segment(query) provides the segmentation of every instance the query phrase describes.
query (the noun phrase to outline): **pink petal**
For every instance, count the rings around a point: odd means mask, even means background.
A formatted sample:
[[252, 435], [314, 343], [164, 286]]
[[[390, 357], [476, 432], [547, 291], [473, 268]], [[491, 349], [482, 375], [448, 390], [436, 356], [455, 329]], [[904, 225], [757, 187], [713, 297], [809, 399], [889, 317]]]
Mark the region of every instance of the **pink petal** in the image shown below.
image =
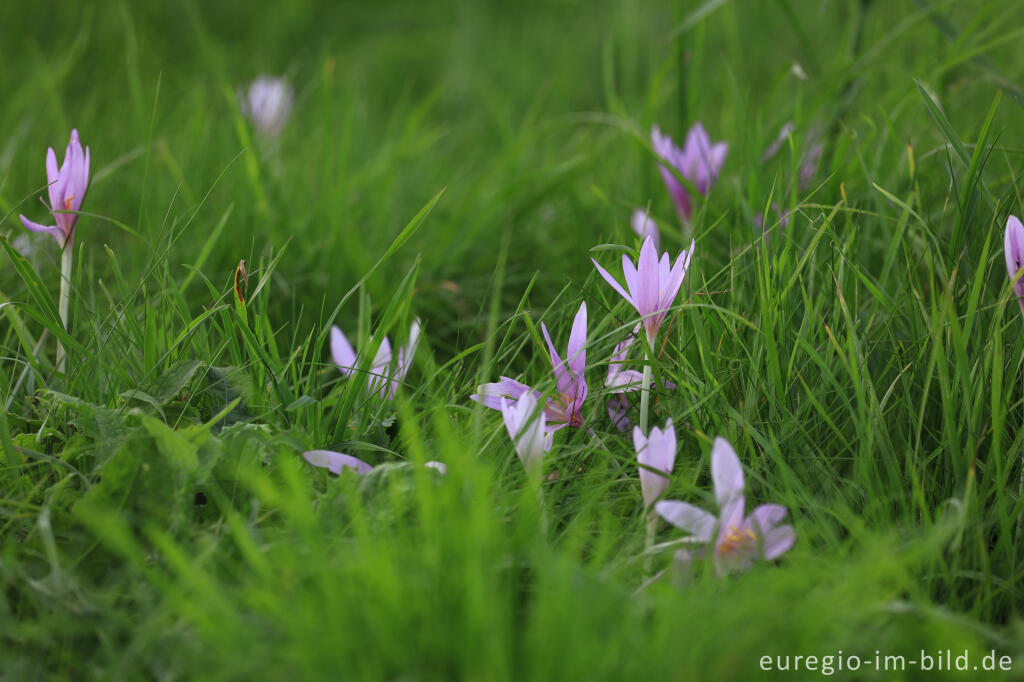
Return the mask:
[[717, 522], [716, 518], [706, 511], [681, 501], [668, 500], [657, 502], [654, 507], [656, 513], [671, 524], [690, 533], [700, 542], [710, 542]]
[[744, 507], [744, 476], [741, 464], [732, 446], [723, 437], [717, 437], [714, 442], [711, 457], [712, 478], [715, 492], [716, 500], [720, 510], [723, 529], [731, 525], [738, 527], [742, 524]]
[[635, 307], [633, 299], [607, 271], [599, 265], [596, 260], [592, 260], [600, 275], [628, 302]]
[[35, 232], [44, 232], [49, 234], [55, 238], [60, 246], [63, 247], [65, 240], [65, 236], [63, 230], [56, 226], [47, 226], [36, 223], [28, 219], [24, 215], [18, 214], [23, 225], [28, 229]]
[[331, 339], [330, 344], [332, 357], [334, 362], [343, 375], [347, 376], [351, 376], [355, 370], [357, 362], [357, 356], [355, 351], [346, 337], [339, 327], [333, 325], [330, 332]]
[[584, 301], [580, 307], [574, 320], [567, 349], [567, 361], [572, 372], [577, 378], [582, 378], [585, 372], [586, 362], [587, 320], [587, 309]]
[[541, 323], [542, 332], [548, 347], [555, 376], [557, 389], [559, 393], [565, 395], [572, 389], [571, 380], [567, 370], [554, 345], [545, 324]]
[[328, 450], [312, 450], [303, 453], [303, 457], [311, 464], [317, 467], [326, 468], [333, 473], [339, 476], [344, 468], [354, 469], [359, 475], [365, 475], [373, 469], [371, 465], [353, 456]]

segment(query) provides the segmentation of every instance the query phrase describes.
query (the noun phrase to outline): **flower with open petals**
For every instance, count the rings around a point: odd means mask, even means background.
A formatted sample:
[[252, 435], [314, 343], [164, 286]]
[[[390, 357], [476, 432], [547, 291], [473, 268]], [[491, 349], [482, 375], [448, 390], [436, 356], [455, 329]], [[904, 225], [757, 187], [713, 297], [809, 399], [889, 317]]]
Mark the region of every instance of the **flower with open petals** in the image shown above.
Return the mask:
[[1007, 221], [1004, 237], [1004, 248], [1007, 270], [1019, 303], [1023, 315], [1024, 313], [1024, 274], [1021, 273], [1021, 269], [1024, 265], [1024, 226], [1018, 218], [1011, 215]]
[[260, 132], [269, 137], [276, 137], [282, 130], [291, 112], [295, 91], [285, 78], [261, 75], [252, 82], [244, 94], [239, 88], [238, 95], [242, 113], [249, 118]]
[[27, 229], [37, 232], [45, 232], [54, 237], [62, 248], [70, 247], [73, 242], [75, 227], [78, 216], [75, 212], [80, 209], [88, 187], [90, 163], [89, 148], [82, 149], [77, 129], [73, 128], [62, 165], [58, 168], [55, 152], [52, 147], [48, 149], [46, 157], [46, 167], [50, 205], [56, 224], [52, 226], [41, 225], [30, 220], [23, 215], [19, 216], [23, 224]]
[[[579, 427], [583, 425], [582, 408], [589, 392], [585, 377], [587, 329], [587, 311], [585, 301], [579, 308], [573, 322], [565, 360], [560, 357], [551, 339], [545, 324], [540, 324], [549, 349], [555, 377], [557, 393], [545, 403], [547, 430], [553, 431], [569, 426]], [[532, 396], [535, 401], [541, 401], [543, 394], [528, 386], [507, 377], [501, 377], [499, 382], [480, 385], [471, 399], [493, 409], [500, 409], [503, 398], [512, 404], [526, 396]]]
[[500, 410], [507, 430], [519, 457], [528, 473], [535, 473], [541, 464], [544, 454], [551, 450], [553, 433], [546, 431], [544, 410], [538, 411], [536, 398], [531, 394], [527, 393], [514, 403], [510, 403], [504, 398], [500, 398]]
[[713, 546], [715, 570], [720, 574], [749, 568], [757, 558], [775, 559], [793, 547], [796, 536], [793, 526], [781, 524], [788, 512], [785, 507], [773, 503], [757, 507], [749, 516], [745, 516], [744, 476], [741, 464], [731, 445], [724, 438], [718, 437], [714, 442], [711, 458], [712, 479], [720, 517], [684, 502], [671, 500], [656, 502], [655, 511], [669, 523], [690, 533], [694, 542]]
[[664, 431], [654, 426], [648, 436], [644, 436], [639, 427], [634, 427], [633, 438], [638, 464], [644, 508], [650, 507], [665, 490], [668, 484], [668, 475], [672, 472], [676, 454], [676, 437], [671, 419], [668, 419]]
[[651, 237], [656, 249], [659, 247], [659, 235], [658, 226], [648, 212], [642, 209], [635, 209], [631, 217], [631, 229], [639, 236], [641, 240], [646, 240], [647, 237]]
[[[402, 347], [393, 355], [389, 338], [384, 337], [372, 362], [369, 372], [371, 378], [369, 387], [370, 393], [376, 393], [382, 398], [393, 399], [399, 385], [407, 374], [417, 346], [421, 328], [417, 319], [411, 326], [408, 343]], [[334, 362], [343, 375], [350, 376], [358, 371], [358, 358], [354, 349], [342, 331], [336, 326], [331, 327], [331, 351]]]
[[692, 240], [690, 250], [682, 251], [671, 266], [668, 252], [662, 253], [660, 260], [652, 239], [648, 237], [643, 243], [636, 267], [624, 253], [622, 259], [622, 266], [627, 289], [623, 288], [611, 275], [594, 260], [592, 261], [603, 278], [640, 313], [649, 342], [653, 344], [660, 326], [677, 295], [687, 272], [695, 245]]
[[710, 136], [699, 121], [690, 128], [683, 149], [679, 149], [668, 135], [664, 135], [657, 126], [652, 127], [651, 136], [654, 151], [665, 163], [659, 165], [659, 171], [681, 218], [688, 221], [693, 210], [692, 200], [688, 191], [665, 164], [672, 168], [693, 185], [697, 192], [705, 196], [715, 183], [727, 156], [729, 145], [725, 142], [711, 143]]

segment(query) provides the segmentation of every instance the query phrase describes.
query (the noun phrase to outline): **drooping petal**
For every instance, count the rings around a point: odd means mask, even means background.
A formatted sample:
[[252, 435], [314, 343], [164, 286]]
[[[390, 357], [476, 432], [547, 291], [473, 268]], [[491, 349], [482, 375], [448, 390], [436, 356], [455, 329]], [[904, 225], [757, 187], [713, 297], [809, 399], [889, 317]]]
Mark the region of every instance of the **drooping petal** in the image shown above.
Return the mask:
[[522, 383], [510, 378], [502, 376], [498, 382], [479, 385], [476, 394], [470, 395], [471, 399], [493, 409], [501, 410], [501, 398], [505, 398], [510, 402], [518, 401], [523, 395], [529, 394], [533, 396], [534, 401], [538, 401], [543, 397], [541, 393]]
[[595, 260], [591, 259], [600, 274], [627, 302], [636, 307], [633, 299], [630, 294], [626, 292], [616, 280], [603, 268]]
[[373, 469], [371, 465], [353, 456], [328, 450], [312, 450], [303, 453], [303, 457], [311, 464], [317, 467], [326, 468], [334, 474], [340, 475], [343, 469], [348, 468], [361, 475], [368, 473]]
[[729, 526], [739, 527], [742, 523], [744, 510], [744, 476], [741, 464], [732, 446], [723, 437], [717, 437], [714, 442], [711, 455], [711, 470], [716, 500], [720, 510], [723, 529]]
[[444, 463], [437, 461], [428, 461], [423, 464], [427, 467], [433, 469], [437, 471], [442, 475], [446, 475], [447, 471], [447, 467]]
[[355, 351], [345, 335], [338, 326], [332, 326], [330, 332], [331, 339], [330, 344], [332, 357], [334, 362], [343, 375], [348, 376], [352, 375], [357, 365], [357, 356]]
[[49, 234], [55, 238], [59, 245], [64, 246], [64, 233], [62, 229], [57, 226], [46, 226], [33, 222], [20, 213], [19, 217], [23, 225], [28, 229], [35, 232], [44, 232]]
[[699, 542], [710, 542], [717, 523], [715, 516], [706, 511], [685, 502], [670, 500], [655, 502], [654, 508], [657, 514], [671, 524], [692, 534]]

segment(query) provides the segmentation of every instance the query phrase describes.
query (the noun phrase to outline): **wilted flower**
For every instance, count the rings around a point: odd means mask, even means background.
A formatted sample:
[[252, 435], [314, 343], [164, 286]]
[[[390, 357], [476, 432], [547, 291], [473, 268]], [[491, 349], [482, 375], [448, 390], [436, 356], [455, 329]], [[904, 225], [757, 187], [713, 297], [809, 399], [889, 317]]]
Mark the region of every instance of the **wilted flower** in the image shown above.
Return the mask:
[[365, 475], [373, 469], [371, 465], [353, 456], [328, 450], [311, 450], [303, 453], [303, 457], [313, 466], [327, 469], [336, 475], [340, 475], [343, 469], [348, 468], [361, 475]]
[[244, 94], [239, 88], [238, 95], [242, 111], [263, 134], [275, 138], [282, 130], [292, 109], [294, 94], [292, 86], [282, 77], [261, 75], [252, 82]]
[[1024, 226], [1017, 217], [1010, 215], [1007, 221], [1004, 236], [1004, 250], [1008, 274], [1018, 299], [1022, 314], [1024, 314], [1024, 277], [1021, 273], [1021, 269], [1024, 265]]
[[[408, 343], [403, 347], [399, 347], [394, 359], [389, 338], [384, 337], [372, 362], [369, 372], [371, 377], [369, 389], [371, 393], [377, 393], [383, 398], [393, 399], [400, 382], [404, 379], [411, 365], [411, 361], [416, 349], [421, 329], [419, 321], [415, 320], [411, 326]], [[345, 335], [336, 325], [331, 327], [331, 351], [334, 362], [343, 375], [350, 376], [358, 370], [358, 359], [355, 351]]]
[[660, 240], [658, 226], [646, 211], [642, 209], [635, 209], [631, 218], [631, 228], [642, 240], [646, 240], [647, 237], [651, 237], [654, 243], [655, 248], [659, 247]]
[[55, 152], [52, 147], [48, 149], [46, 157], [46, 168], [51, 211], [56, 222], [56, 226], [46, 226], [33, 222], [23, 215], [19, 216], [23, 224], [27, 229], [37, 232], [45, 232], [54, 237], [62, 248], [70, 247], [73, 242], [75, 226], [78, 216], [75, 212], [80, 209], [88, 187], [90, 161], [89, 148], [82, 149], [77, 129], [73, 128], [62, 165], [58, 170]]
[[622, 259], [623, 272], [628, 292], [604, 269], [593, 258], [592, 261], [603, 278], [636, 309], [641, 316], [648, 339], [652, 343], [664, 318], [676, 297], [686, 274], [695, 244], [692, 240], [690, 250], [681, 252], [671, 267], [668, 253], [663, 253], [660, 260], [652, 239], [648, 237], [643, 243], [636, 267], [624, 253]]
[[[640, 324], [627, 337], [617, 345], [610, 361], [605, 386], [612, 395], [608, 400], [607, 406], [608, 412], [614, 426], [621, 432], [625, 431], [632, 425], [627, 413], [631, 406], [630, 400], [625, 394], [629, 392], [640, 390], [643, 376], [641, 371], [624, 368], [628, 351], [635, 340]], [[664, 380], [663, 385], [666, 389], [675, 389], [675, 384]]]
[[[771, 560], [783, 554], [793, 546], [796, 536], [792, 525], [780, 525], [788, 510], [781, 505], [769, 504], [758, 506], [749, 516], [745, 516], [744, 476], [741, 464], [731, 445], [724, 438], [718, 437], [714, 442], [711, 458], [712, 479], [720, 517], [681, 501], [660, 501], [655, 504], [655, 511], [669, 523], [690, 533], [694, 542], [714, 545], [714, 561], [717, 573], [722, 574], [735, 570], [744, 570], [760, 557]], [[681, 558], [688, 559], [691, 555], [684, 553]]]
[[676, 438], [671, 418], [663, 430], [654, 427], [648, 436], [644, 436], [639, 427], [634, 427], [633, 434], [634, 445], [637, 456], [644, 508], [650, 507], [665, 490], [668, 484], [668, 475], [672, 472], [676, 454]]
[[[657, 125], [652, 128], [651, 137], [654, 151], [664, 162], [692, 184], [696, 191], [703, 195], [708, 193], [717, 179], [728, 153], [728, 143], [722, 142], [712, 144], [709, 135], [700, 122], [693, 125], [688, 132], [684, 148], [680, 150], [668, 135], [663, 135]], [[665, 165], [659, 165], [659, 170], [680, 217], [687, 221], [692, 214], [693, 208], [691, 199], [686, 188]]]
[[[577, 427], [583, 425], [582, 408], [588, 393], [588, 388], [585, 378], [587, 327], [587, 309], [584, 301], [580, 307], [573, 323], [565, 360], [561, 359], [543, 322], [541, 326], [551, 356], [558, 394], [547, 401], [544, 409], [548, 430], [553, 432], [568, 425]], [[528, 386], [507, 377], [501, 377], [499, 382], [479, 385], [477, 394], [471, 395], [472, 399], [492, 409], [501, 409], [502, 399], [513, 403], [528, 395], [538, 402], [543, 398], [543, 394]]]
[[537, 411], [537, 400], [531, 393], [526, 393], [517, 401], [510, 403], [504, 398], [500, 398], [500, 408], [507, 431], [524, 466], [528, 473], [534, 473], [540, 465], [545, 453], [550, 451], [552, 444], [552, 433], [546, 433], [544, 411]]

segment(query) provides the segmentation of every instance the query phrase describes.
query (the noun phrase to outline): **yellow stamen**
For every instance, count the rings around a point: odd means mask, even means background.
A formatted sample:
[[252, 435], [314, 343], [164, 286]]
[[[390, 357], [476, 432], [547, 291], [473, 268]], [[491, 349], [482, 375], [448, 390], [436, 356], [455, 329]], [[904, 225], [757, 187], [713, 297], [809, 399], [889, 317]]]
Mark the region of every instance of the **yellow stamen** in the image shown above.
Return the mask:
[[734, 525], [730, 524], [726, 530], [724, 536], [719, 545], [717, 550], [720, 555], [734, 555], [741, 549], [747, 546], [756, 544], [758, 539], [756, 534], [750, 529], [741, 529]]

